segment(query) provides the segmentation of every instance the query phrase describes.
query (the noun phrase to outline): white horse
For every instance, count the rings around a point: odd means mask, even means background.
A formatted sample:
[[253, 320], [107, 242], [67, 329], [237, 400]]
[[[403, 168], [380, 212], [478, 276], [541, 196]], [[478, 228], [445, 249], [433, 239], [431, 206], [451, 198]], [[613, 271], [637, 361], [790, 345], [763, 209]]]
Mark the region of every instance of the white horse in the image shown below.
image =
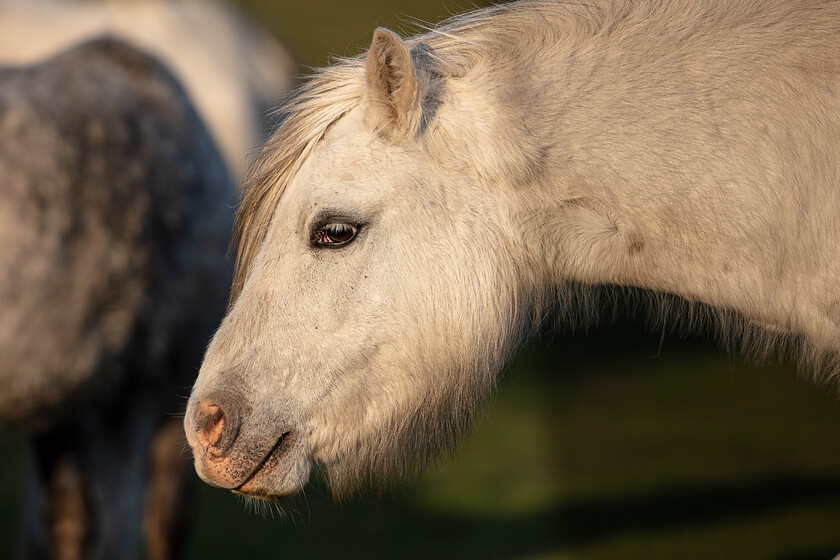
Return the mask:
[[323, 466], [336, 493], [379, 484], [386, 474], [401, 474], [431, 457], [467, 427], [507, 357], [546, 315], [561, 316], [576, 326], [598, 310], [591, 297], [598, 286], [635, 287], [655, 295], [662, 316], [695, 324], [699, 309], [725, 339], [759, 355], [778, 347], [794, 350], [821, 380], [837, 379], [840, 328], [840, 3], [819, 1], [654, 0], [522, 1], [477, 11], [405, 42], [385, 29], [376, 30], [369, 53], [322, 70], [285, 106], [286, 118], [261, 155], [237, 217], [238, 263], [229, 311], [210, 346], [190, 401], [186, 423], [198, 473], [209, 483], [254, 496], [275, 497], [300, 490], [316, 464]]
[[264, 141], [264, 110], [274, 106], [293, 85], [296, 70], [289, 53], [277, 40], [223, 4], [208, 0], [109, 0], [94, 2], [59, 0], [0, 0], [0, 61], [7, 63], [32, 64], [79, 42], [108, 33], [119, 37], [164, 62], [181, 80], [202, 114], [225, 155], [229, 168], [239, 177], [244, 175], [252, 151]]

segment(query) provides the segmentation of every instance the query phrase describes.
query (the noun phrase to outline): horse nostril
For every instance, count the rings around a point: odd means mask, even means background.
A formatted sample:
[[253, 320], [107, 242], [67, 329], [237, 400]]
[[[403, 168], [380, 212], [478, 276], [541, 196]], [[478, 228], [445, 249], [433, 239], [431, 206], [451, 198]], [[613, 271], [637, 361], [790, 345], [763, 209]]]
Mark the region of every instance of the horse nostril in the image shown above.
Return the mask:
[[194, 415], [194, 428], [197, 441], [204, 451], [216, 455], [223, 453], [235, 439], [238, 428], [238, 422], [234, 414], [227, 413], [221, 406], [210, 401], [205, 401], [197, 405]]
[[205, 449], [217, 443], [221, 438], [224, 431], [225, 417], [224, 412], [219, 406], [210, 404], [205, 406], [199, 413], [201, 417], [197, 419], [197, 437], [201, 446]]

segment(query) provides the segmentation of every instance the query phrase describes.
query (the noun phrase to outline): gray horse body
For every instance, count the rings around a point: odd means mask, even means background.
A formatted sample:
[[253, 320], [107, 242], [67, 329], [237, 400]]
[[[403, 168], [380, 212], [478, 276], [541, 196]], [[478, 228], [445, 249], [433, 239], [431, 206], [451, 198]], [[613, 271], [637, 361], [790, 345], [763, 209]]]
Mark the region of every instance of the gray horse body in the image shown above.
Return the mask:
[[[151, 460], [153, 441], [158, 438], [160, 464], [176, 465], [181, 448], [166, 421], [180, 409], [177, 394], [191, 383], [207, 340], [223, 311], [230, 271], [224, 258], [231, 220], [234, 187], [213, 143], [179, 85], [155, 60], [121, 43], [107, 39], [86, 44], [33, 67], [0, 69], [0, 236], [0, 301], [4, 310], [0, 326], [0, 428], [19, 428], [33, 433], [36, 470], [30, 485], [28, 537], [39, 554], [113, 558], [134, 556], [144, 508], [144, 492], [156, 467]], [[146, 524], [152, 533], [149, 553], [164, 558], [180, 536], [157, 522], [177, 506], [177, 497], [149, 496]], [[179, 466], [158, 475], [180, 478]]]
[[323, 466], [337, 494], [380, 484], [385, 475], [409, 471], [455, 440], [486, 397], [503, 362], [540, 321], [554, 313], [575, 328], [600, 311], [591, 296], [606, 286], [653, 295], [655, 313], [694, 326], [708, 314], [722, 339], [755, 355], [791, 347], [818, 378], [840, 380], [840, 3], [732, 0], [594, 0], [590, 2], [523, 0], [480, 10], [405, 42], [388, 30], [376, 30], [369, 53], [320, 71], [285, 107], [286, 117], [258, 161], [237, 217], [238, 257], [230, 310], [210, 345], [191, 398], [185, 425], [200, 476], [213, 484], [257, 496], [281, 496], [300, 490], [315, 465]]

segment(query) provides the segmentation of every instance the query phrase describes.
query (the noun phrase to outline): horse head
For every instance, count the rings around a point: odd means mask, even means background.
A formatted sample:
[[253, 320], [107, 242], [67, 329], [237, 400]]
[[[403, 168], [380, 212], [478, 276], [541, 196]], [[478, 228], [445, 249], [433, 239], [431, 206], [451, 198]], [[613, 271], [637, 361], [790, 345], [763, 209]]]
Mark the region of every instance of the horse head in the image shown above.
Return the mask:
[[490, 185], [499, 180], [497, 147], [488, 145], [482, 156], [492, 164], [477, 163], [470, 141], [480, 141], [476, 131], [493, 120], [476, 122], [449, 105], [452, 86], [422, 67], [423, 48], [411, 49], [391, 31], [378, 29], [366, 58], [347, 61], [317, 78], [290, 102], [286, 118], [260, 158], [238, 215], [239, 259], [229, 312], [210, 345], [191, 399], [185, 425], [200, 475], [211, 484], [254, 495], [273, 496], [291, 493], [305, 485], [313, 465], [323, 465], [335, 492], [375, 484], [381, 475], [401, 473], [433, 456], [463, 430], [491, 388], [494, 376], [521, 332], [523, 291], [505, 210]]

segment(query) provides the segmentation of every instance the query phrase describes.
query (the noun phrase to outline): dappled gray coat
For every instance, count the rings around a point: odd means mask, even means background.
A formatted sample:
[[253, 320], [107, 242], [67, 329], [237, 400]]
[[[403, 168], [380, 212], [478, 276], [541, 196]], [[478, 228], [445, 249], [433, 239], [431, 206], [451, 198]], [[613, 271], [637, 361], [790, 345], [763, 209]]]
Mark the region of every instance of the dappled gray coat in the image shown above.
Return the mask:
[[[33, 433], [36, 471], [29, 488], [28, 535], [38, 552], [63, 557], [82, 550], [84, 556], [135, 557], [147, 478], [152, 477], [146, 512], [150, 535], [149, 554], [163, 556], [177, 532], [166, 526], [177, 507], [173, 488], [153, 494], [156, 487], [179, 480], [182, 446], [164, 421], [180, 411], [209, 336], [223, 313], [230, 274], [225, 254], [233, 204], [233, 185], [207, 132], [178, 84], [156, 61], [115, 40], [100, 40], [76, 48], [30, 69], [0, 69], [0, 415], [0, 428], [21, 428]], [[157, 462], [148, 460], [157, 433]]]

